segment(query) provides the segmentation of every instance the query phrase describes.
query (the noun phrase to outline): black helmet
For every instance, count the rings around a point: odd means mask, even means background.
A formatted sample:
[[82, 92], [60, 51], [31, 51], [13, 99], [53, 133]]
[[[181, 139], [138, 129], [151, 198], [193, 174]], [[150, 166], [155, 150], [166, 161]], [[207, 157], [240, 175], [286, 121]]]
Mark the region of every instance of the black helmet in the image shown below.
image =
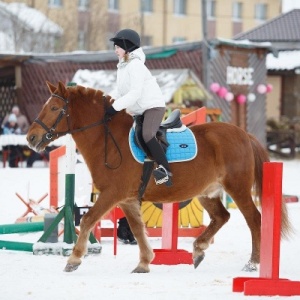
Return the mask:
[[[119, 46], [120, 46], [123, 48], [120, 44], [124, 45], [125, 47], [125, 50], [129, 52], [140, 47], [140, 38], [139, 34], [135, 31], [131, 29], [125, 29], [118, 31], [114, 37], [109, 40], [112, 41]], [[125, 45], [129, 45], [132, 44], [132, 48], [131, 46], [129, 50], [127, 46]], [[131, 43], [125, 43], [129, 41]]]

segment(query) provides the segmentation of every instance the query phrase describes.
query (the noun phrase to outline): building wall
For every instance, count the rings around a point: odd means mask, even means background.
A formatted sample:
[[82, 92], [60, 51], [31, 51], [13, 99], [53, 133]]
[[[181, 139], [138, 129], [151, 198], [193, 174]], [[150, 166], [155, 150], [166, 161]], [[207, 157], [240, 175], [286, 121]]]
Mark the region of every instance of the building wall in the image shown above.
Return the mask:
[[[77, 1], [71, 0], [62, 0], [63, 7], [48, 7], [48, 0], [18, 0], [40, 10], [52, 20], [61, 26], [64, 30], [64, 36], [57, 47], [57, 51], [71, 51], [78, 50], [78, 39], [80, 28], [85, 28], [86, 40], [85, 50], [104, 50], [112, 46], [108, 41], [112, 34], [121, 28], [132, 28], [149, 38], [149, 45], [156, 46], [171, 45], [175, 39], [190, 41], [197, 41], [202, 39], [202, 19], [201, 0], [187, 0], [186, 15], [178, 15], [174, 14], [174, 0], [153, 0], [153, 12], [141, 14], [140, 0], [119, 0], [119, 11], [108, 11], [108, 0], [90, 0], [88, 9], [84, 14], [77, 9]], [[254, 19], [255, 3], [264, 3], [268, 4], [267, 17], [268, 20], [280, 14], [281, 8], [281, 0], [235, 0], [243, 4], [243, 12], [241, 22], [233, 22], [232, 17], [232, 7], [234, 0], [215, 0], [216, 4], [216, 17], [208, 20], [208, 26], [209, 38], [214, 38], [219, 37], [226, 38], [230, 38], [239, 32], [251, 29], [260, 24]], [[13, 0], [4, 0], [4, 2], [16, 2]]]
[[283, 95], [284, 101], [282, 109], [282, 115], [286, 116], [291, 119], [295, 117], [299, 117], [300, 115], [300, 75], [294, 74], [292, 75], [283, 77], [284, 93]]
[[[245, 49], [233, 46], [220, 46], [215, 49], [215, 56], [209, 62], [209, 67], [208, 86], [210, 87], [212, 83], [217, 83], [222, 87], [226, 88], [226, 90], [234, 95], [233, 101], [226, 101], [224, 97], [212, 92], [213, 99], [208, 102], [208, 106], [220, 108], [222, 112], [222, 121], [234, 124], [255, 135], [262, 144], [266, 145], [266, 103], [265, 94], [259, 94], [256, 90], [258, 85], [266, 82], [266, 66], [265, 62], [266, 50], [262, 49]], [[254, 69], [251, 76], [252, 83], [238, 83], [234, 84], [228, 82], [228, 66], [243, 69], [250, 68]], [[248, 101], [240, 105], [237, 100], [239, 95], [243, 93], [247, 98], [250, 93], [256, 96], [256, 101]]]
[[277, 121], [279, 121], [281, 114], [281, 105], [282, 99], [281, 101], [282, 93], [282, 83], [281, 85], [282, 77], [280, 76], [268, 76], [267, 79], [267, 83], [272, 85], [274, 87], [273, 88], [272, 92], [266, 95], [266, 103], [267, 115], [267, 119], [273, 119]]

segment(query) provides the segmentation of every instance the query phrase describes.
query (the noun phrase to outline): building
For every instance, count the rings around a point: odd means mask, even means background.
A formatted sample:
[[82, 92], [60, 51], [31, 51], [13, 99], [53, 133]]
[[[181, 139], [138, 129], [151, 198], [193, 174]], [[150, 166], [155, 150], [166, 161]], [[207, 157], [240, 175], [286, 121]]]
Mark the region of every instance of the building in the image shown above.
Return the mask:
[[0, 51], [9, 52], [34, 52], [38, 53], [43, 52], [54, 52], [56, 43], [63, 34], [62, 28], [48, 18], [41, 12], [22, 3], [16, 3], [7, 4], [3, 2], [0, 2], [0, 16], [1, 20], [0, 25]]
[[[256, 90], [258, 85], [265, 82], [266, 72], [266, 55], [270, 50], [270, 43], [248, 43], [217, 39], [210, 43], [211, 52], [208, 67], [208, 88], [215, 82], [222, 88], [222, 94], [213, 91], [208, 98], [201, 81], [202, 77], [202, 56], [203, 42], [182, 43], [165, 47], [153, 47], [144, 49], [147, 57], [146, 63], [149, 68], [165, 88], [170, 96], [164, 100], [169, 103], [172, 98], [172, 103], [176, 102], [175, 96], [181, 104], [184, 99], [184, 104], [199, 100], [210, 109], [222, 109], [222, 121], [237, 125], [256, 136], [264, 145], [266, 141], [266, 129], [265, 94], [258, 94]], [[9, 111], [15, 100], [9, 93], [16, 93], [18, 103], [31, 122], [35, 119], [42, 106], [49, 97], [49, 92], [46, 85], [46, 81], [56, 84], [60, 81], [66, 83], [73, 80], [79, 70], [89, 70], [92, 74], [87, 85], [94, 86], [91, 82], [101, 80], [103, 85], [95, 85], [95, 89], [103, 86], [107, 87], [116, 69], [117, 59], [113, 51], [94, 52], [29, 55], [25, 56], [13, 54], [9, 55], [0, 55], [0, 64], [6, 62], [6, 70], [18, 70], [5, 87], [2, 92], [0, 105], [5, 112]], [[175, 92], [184, 84], [184, 92], [179, 95]], [[75, 79], [82, 84], [87, 80], [80, 74], [81, 80]], [[240, 72], [233, 76], [229, 71]], [[14, 86], [14, 81], [20, 84]], [[174, 87], [175, 82], [180, 82]], [[172, 92], [169, 91], [172, 84]], [[200, 87], [201, 93], [197, 93]], [[194, 109], [200, 106], [194, 105]], [[242, 102], [239, 97], [243, 97]]]
[[[77, 1], [69, 0], [19, 0], [19, 1], [39, 10], [54, 22], [60, 25], [64, 29], [64, 34], [56, 46], [56, 52], [65, 52], [79, 50], [95, 51], [108, 49], [112, 49], [112, 44], [108, 42], [110, 37], [121, 28], [133, 28], [141, 34], [143, 45], [154, 46], [164, 46], [184, 42], [198, 41], [203, 39], [203, 32], [207, 32], [207, 39], [219, 37], [230, 38], [238, 33], [246, 31], [280, 14], [281, 10], [281, 0], [183, 0], [81, 0]], [[203, 14], [202, 3], [206, 4], [208, 14]], [[207, 16], [207, 29], [203, 28], [202, 22]], [[5, 0], [7, 4], [16, 0]]]
[[276, 54], [268, 54], [266, 63], [268, 71], [267, 82], [273, 85], [273, 92], [267, 98], [267, 116], [278, 121], [282, 115], [292, 119], [300, 116], [300, 30], [300, 9], [295, 9], [284, 14], [282, 14], [270, 20], [259, 26], [235, 36], [235, 40], [242, 40], [246, 39], [255, 42], [259, 42], [266, 41], [271, 42]]

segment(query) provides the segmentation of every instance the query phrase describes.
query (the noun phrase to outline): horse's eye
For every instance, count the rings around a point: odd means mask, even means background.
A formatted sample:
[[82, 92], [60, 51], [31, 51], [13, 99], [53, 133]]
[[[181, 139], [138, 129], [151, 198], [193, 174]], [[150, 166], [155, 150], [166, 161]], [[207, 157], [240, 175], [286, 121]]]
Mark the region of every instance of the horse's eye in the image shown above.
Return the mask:
[[57, 111], [59, 108], [56, 106], [51, 106], [51, 111]]

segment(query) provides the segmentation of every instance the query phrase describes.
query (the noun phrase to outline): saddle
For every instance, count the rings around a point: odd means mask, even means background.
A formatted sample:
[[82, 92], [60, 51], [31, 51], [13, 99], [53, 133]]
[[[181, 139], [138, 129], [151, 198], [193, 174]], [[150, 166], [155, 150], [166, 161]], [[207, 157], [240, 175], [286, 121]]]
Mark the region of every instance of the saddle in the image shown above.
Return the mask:
[[[162, 122], [156, 134], [156, 137], [166, 153], [166, 156], [169, 162], [178, 162], [193, 160], [197, 154], [197, 144], [194, 135], [190, 129], [183, 124], [180, 118], [180, 110], [176, 108], [164, 122]], [[143, 170], [138, 195], [139, 202], [141, 201], [153, 170], [154, 162], [142, 136], [142, 129], [144, 117], [143, 115], [134, 118], [135, 122], [129, 133], [129, 144], [132, 155], [136, 161], [143, 164]]]
[[[168, 141], [167, 140], [167, 130], [174, 129], [172, 130], [177, 131], [184, 130], [185, 128], [180, 118], [181, 113], [179, 109], [175, 109], [169, 116], [166, 120], [162, 122], [156, 134], [156, 137], [165, 152], [166, 152], [169, 145]], [[151, 156], [151, 155], [146, 144], [143, 139], [142, 134], [142, 129], [144, 117], [143, 115], [141, 115], [134, 117], [135, 123], [135, 125], [134, 140], [138, 147], [139, 147], [145, 152], [148, 157]]]

